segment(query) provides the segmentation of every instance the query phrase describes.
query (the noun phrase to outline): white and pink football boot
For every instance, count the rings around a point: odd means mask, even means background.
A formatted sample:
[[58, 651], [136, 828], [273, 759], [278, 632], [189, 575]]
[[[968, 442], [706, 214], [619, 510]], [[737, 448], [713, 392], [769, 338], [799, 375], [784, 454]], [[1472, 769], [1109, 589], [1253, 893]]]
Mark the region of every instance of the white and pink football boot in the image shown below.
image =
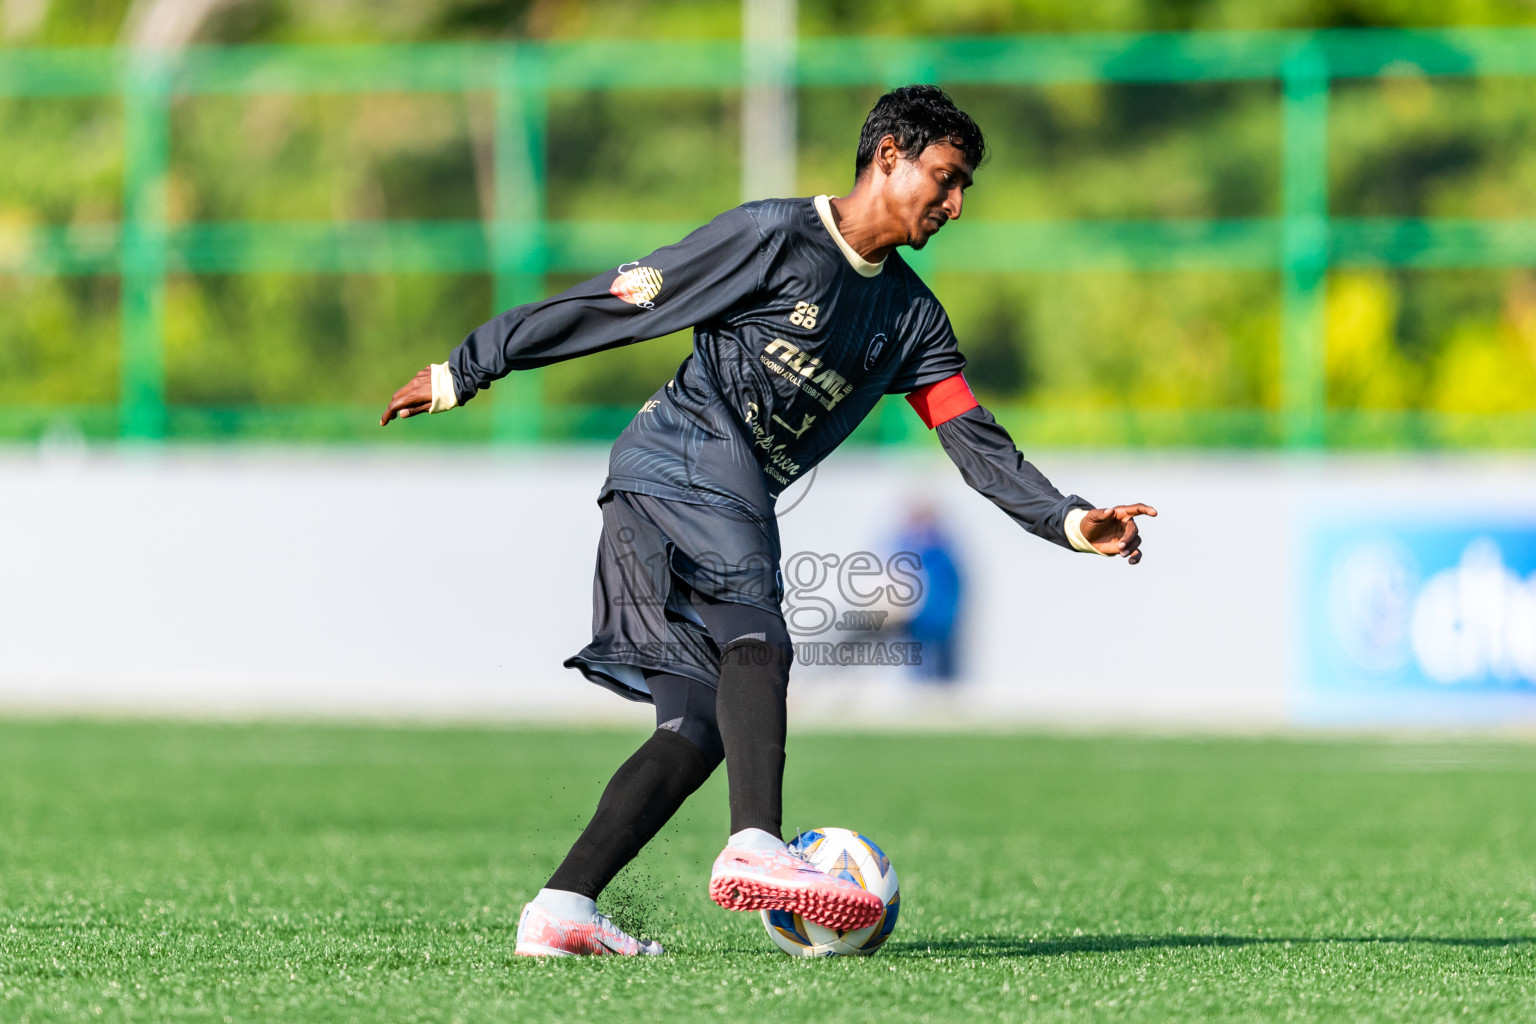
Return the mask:
[[782, 843], [770, 849], [754, 848], [737, 844], [733, 835], [733, 845], [726, 846], [715, 862], [711, 871], [710, 896], [721, 907], [737, 911], [780, 910], [797, 913], [806, 920], [843, 932], [867, 927], [879, 920], [886, 911], [882, 899], [853, 882], [821, 871], [788, 850]]
[[655, 941], [638, 940], [626, 934], [601, 913], [594, 910], [588, 920], [570, 920], [559, 917], [534, 902], [524, 906], [517, 932], [515, 953], [522, 956], [643, 955], [662, 955], [663, 947]]

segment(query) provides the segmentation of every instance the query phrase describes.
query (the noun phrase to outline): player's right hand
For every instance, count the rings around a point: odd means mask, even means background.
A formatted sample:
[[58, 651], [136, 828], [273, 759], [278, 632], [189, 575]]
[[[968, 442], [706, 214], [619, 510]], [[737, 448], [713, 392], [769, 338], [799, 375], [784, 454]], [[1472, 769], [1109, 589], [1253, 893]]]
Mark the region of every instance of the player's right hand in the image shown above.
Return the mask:
[[405, 385], [396, 391], [380, 420], [380, 425], [384, 426], [394, 418], [404, 418], [429, 412], [432, 404], [432, 377], [431, 366], [422, 369]]

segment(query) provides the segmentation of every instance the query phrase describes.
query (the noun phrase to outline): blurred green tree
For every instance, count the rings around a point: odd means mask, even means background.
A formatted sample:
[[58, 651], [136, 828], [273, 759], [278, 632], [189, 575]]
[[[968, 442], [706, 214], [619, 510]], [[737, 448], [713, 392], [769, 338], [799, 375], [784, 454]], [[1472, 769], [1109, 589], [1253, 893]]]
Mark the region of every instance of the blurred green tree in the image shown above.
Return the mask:
[[[930, 275], [970, 355], [974, 383], [989, 401], [1065, 409], [1277, 409], [1279, 292], [1275, 273], [1236, 270]], [[954, 89], [987, 131], [994, 155], [969, 196], [965, 219], [933, 244], [964, 247], [968, 221], [1274, 217], [1280, 210], [1279, 88], [1268, 82], [1197, 85], [1086, 84]], [[487, 95], [183, 97], [172, 110], [168, 215], [173, 224], [233, 221], [473, 220], [491, 214], [493, 104]], [[174, 276], [165, 303], [169, 398], [196, 406], [370, 403], [495, 311], [492, 283], [483, 274]], [[1327, 403], [1338, 411], [1426, 409], [1471, 414], [1536, 411], [1536, 300], [1530, 275], [1518, 272], [1345, 270], [1330, 275], [1327, 303]], [[1536, 79], [1433, 79], [1405, 76], [1334, 83], [1330, 99], [1329, 210], [1336, 217], [1536, 218]], [[562, 220], [700, 222], [739, 199], [738, 98], [727, 91], [553, 92], [548, 109], [548, 215]], [[1536, 7], [1496, 0], [1275, 0], [1113, 0], [1099, 5], [1040, 0], [835, 0], [801, 6], [804, 35], [1120, 31], [1536, 24]], [[188, 36], [194, 44], [402, 42], [433, 39], [734, 37], [739, 29], [739, 0], [419, 0], [403, 3], [235, 0], [211, 5]], [[118, 100], [0, 99], [0, 258], [12, 259], [37, 229], [115, 224], [123, 205], [123, 121]], [[114, 402], [118, 369], [115, 277], [0, 275], [0, 390], [10, 401], [80, 405]], [[99, 46], [123, 41], [145, 15], [145, 0], [2, 0], [0, 46]], [[630, 406], [666, 380], [689, 348], [683, 335], [545, 371], [547, 401], [572, 406]], [[851, 182], [855, 133], [878, 89], [827, 87], [800, 90], [800, 191], [841, 192]]]

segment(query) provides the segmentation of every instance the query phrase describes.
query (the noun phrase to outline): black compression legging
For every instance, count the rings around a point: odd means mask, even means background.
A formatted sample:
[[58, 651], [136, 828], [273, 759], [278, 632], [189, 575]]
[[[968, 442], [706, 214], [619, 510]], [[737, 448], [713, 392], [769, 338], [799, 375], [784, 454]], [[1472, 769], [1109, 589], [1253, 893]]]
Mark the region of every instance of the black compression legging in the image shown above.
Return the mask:
[[[677, 674], [647, 671], [645, 675], [655, 704], [657, 728], [676, 732], [698, 747], [712, 770], [723, 760], [724, 754], [716, 711], [716, 688]], [[738, 603], [712, 602], [696, 594], [690, 600], [717, 646], [722, 649], [735, 640], [750, 637], [784, 649], [787, 655], [792, 652], [792, 644], [781, 613]]]

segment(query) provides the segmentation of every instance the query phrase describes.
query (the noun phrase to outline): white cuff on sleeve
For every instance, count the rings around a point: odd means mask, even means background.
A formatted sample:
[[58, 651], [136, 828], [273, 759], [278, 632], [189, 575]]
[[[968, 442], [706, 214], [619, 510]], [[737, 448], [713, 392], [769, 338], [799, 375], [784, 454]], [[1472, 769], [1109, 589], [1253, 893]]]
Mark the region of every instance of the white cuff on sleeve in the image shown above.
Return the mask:
[[1082, 552], [1114, 557], [1108, 553], [1100, 551], [1091, 544], [1082, 533], [1081, 524], [1087, 510], [1081, 509], [1073, 509], [1067, 513], [1064, 523], [1065, 533], [1073, 549]]
[[429, 409], [429, 413], [439, 413], [456, 407], [458, 403], [453, 379], [448, 362], [437, 364], [431, 364], [432, 403]]

